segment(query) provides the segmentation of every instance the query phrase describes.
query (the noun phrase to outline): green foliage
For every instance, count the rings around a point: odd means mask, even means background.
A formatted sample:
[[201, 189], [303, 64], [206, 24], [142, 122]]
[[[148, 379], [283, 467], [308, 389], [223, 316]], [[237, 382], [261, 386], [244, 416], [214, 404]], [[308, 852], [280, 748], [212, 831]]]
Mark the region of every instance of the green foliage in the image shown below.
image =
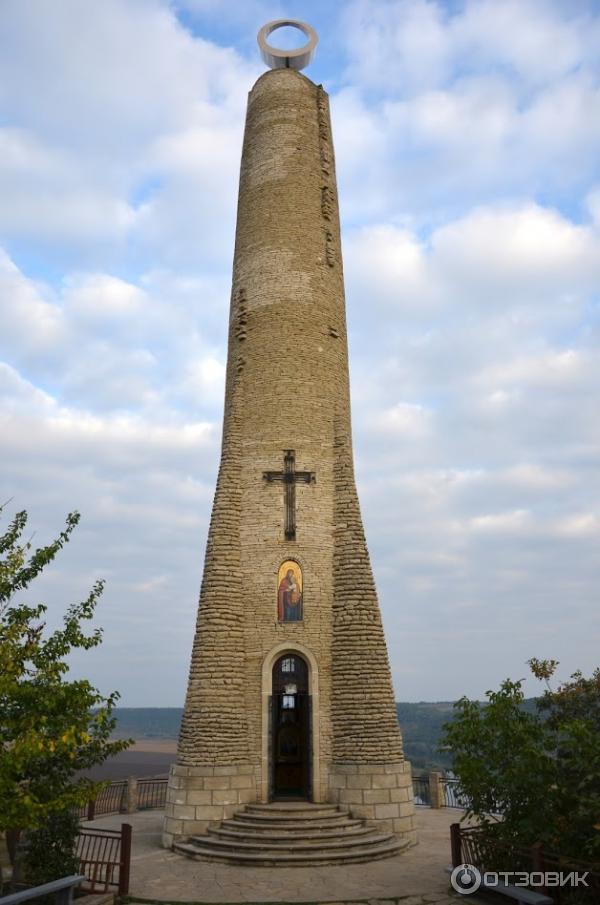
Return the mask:
[[32, 886], [38, 886], [58, 878], [79, 874], [79, 859], [75, 852], [75, 844], [79, 829], [79, 820], [71, 810], [60, 813], [50, 815], [42, 826], [28, 833], [24, 868], [26, 882]]
[[[555, 739], [557, 764], [560, 771], [559, 778], [553, 791], [560, 820], [557, 827], [557, 835], [570, 838], [581, 847], [581, 855], [596, 860], [600, 860], [600, 669], [596, 669], [590, 678], [586, 678], [578, 671], [572, 675], [570, 681], [559, 686], [555, 692], [549, 687], [539, 701], [540, 713], [545, 716], [548, 730]], [[533, 673], [538, 676], [539, 661], [534, 660], [530, 663]]]
[[452, 756], [452, 768], [459, 781], [461, 793], [470, 804], [467, 816], [474, 816], [504, 842], [526, 846], [538, 841], [564, 856], [595, 861], [600, 860], [600, 670], [590, 680], [577, 673], [555, 691], [550, 688], [550, 680], [558, 664], [554, 661], [533, 660], [529, 662], [533, 674], [548, 685], [534, 713], [524, 710], [523, 681], [504, 681], [498, 692], [488, 691], [486, 704], [463, 698], [455, 704], [455, 717], [444, 729], [444, 742]]
[[32, 551], [31, 542], [21, 540], [27, 524], [27, 513], [19, 512], [0, 539], [0, 751], [0, 830], [40, 827], [54, 815], [85, 803], [97, 789], [88, 779], [75, 777], [76, 772], [87, 769], [128, 746], [128, 741], [109, 741], [115, 722], [113, 710], [118, 694], [114, 693], [105, 698], [86, 680], [68, 680], [67, 657], [72, 650], [94, 648], [101, 642], [101, 629], [85, 634], [82, 624], [92, 619], [104, 582], [97, 582], [85, 600], [68, 607], [63, 619], [63, 626], [49, 633], [45, 631], [45, 605], [14, 603], [14, 595], [27, 589], [30, 583], [54, 558], [70, 537], [79, 520], [77, 512], [68, 515], [66, 526], [57, 539], [47, 546]]

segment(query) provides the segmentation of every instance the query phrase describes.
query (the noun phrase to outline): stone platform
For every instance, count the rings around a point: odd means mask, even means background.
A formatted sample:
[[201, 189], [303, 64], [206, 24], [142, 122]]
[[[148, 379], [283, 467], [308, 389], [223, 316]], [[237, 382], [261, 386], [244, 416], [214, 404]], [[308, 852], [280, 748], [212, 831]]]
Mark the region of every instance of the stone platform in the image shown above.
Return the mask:
[[[161, 847], [163, 811], [150, 811], [100, 818], [91, 825], [106, 828], [114, 828], [127, 821], [133, 825], [133, 844], [130, 893], [132, 897], [164, 902], [225, 903], [346, 903], [369, 900], [385, 900], [385, 905], [433, 905], [456, 905], [465, 898], [450, 895], [448, 877], [443, 870], [450, 862], [449, 826], [460, 819], [461, 811], [446, 808], [438, 810], [417, 807], [417, 826], [419, 844], [394, 857], [369, 863], [316, 867], [253, 867], [191, 860]], [[469, 905], [475, 905], [475, 897], [469, 896]]]

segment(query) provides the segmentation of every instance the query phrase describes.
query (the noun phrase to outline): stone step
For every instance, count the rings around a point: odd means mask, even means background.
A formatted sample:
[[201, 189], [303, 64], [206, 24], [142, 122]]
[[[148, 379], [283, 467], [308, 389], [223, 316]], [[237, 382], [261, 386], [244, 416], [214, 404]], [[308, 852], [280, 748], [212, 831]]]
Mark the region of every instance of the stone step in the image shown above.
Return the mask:
[[344, 815], [339, 815], [342, 819], [338, 821], [309, 820], [301, 821], [281, 821], [273, 822], [265, 820], [261, 821], [254, 821], [246, 818], [246, 813], [224, 820], [221, 824], [225, 827], [243, 829], [247, 832], [269, 832], [278, 831], [292, 833], [308, 830], [345, 829], [363, 825], [363, 820], [350, 818]]
[[349, 816], [347, 812], [335, 811], [323, 813], [316, 813], [310, 814], [301, 812], [296, 814], [282, 812], [278, 813], [266, 812], [254, 812], [247, 809], [235, 815], [243, 819], [256, 825], [307, 825], [318, 822], [336, 824], [347, 820]]
[[340, 810], [339, 804], [327, 802], [313, 802], [306, 799], [293, 798], [295, 799], [278, 799], [268, 803], [260, 802], [252, 802], [247, 804], [246, 807], [264, 811], [295, 810]]
[[368, 834], [373, 832], [372, 828], [362, 825], [358, 820], [356, 825], [339, 827], [335, 829], [317, 830], [305, 830], [297, 832], [289, 831], [282, 832], [278, 827], [271, 832], [265, 829], [251, 833], [246, 829], [237, 829], [233, 826], [209, 827], [208, 831], [209, 835], [237, 839], [247, 839], [251, 835], [267, 841], [279, 841], [283, 838], [291, 838], [300, 840], [341, 839]]
[[407, 847], [407, 843], [390, 834], [382, 833], [367, 825], [364, 819], [351, 818], [348, 811], [333, 805], [294, 801], [269, 804], [251, 804], [224, 821], [218, 826], [210, 827], [206, 835], [193, 837], [174, 844], [174, 850], [194, 859], [261, 866], [305, 866], [363, 862], [393, 856]]
[[272, 816], [276, 818], [285, 817], [288, 819], [307, 817], [311, 818], [316, 817], [338, 815], [341, 813], [348, 813], [348, 811], [332, 804], [312, 804], [308, 802], [278, 802], [270, 804], [247, 804], [244, 810], [244, 813]]
[[339, 839], [304, 841], [300, 839], [291, 839], [275, 842], [260, 839], [254, 840], [247, 838], [243, 841], [219, 838], [214, 836], [191, 836], [188, 843], [197, 846], [232, 852], [242, 851], [250, 853], [255, 852], [262, 854], [280, 853], [293, 854], [304, 852], [332, 852], [346, 851], [354, 847], [377, 846], [390, 841], [394, 841], [394, 837], [390, 834], [379, 834], [374, 832], [365, 837]]
[[393, 837], [389, 840], [371, 846], [367, 845], [341, 849], [306, 851], [297, 854], [281, 852], [268, 848], [258, 851], [249, 852], [236, 848], [225, 850], [206, 844], [207, 837], [198, 837], [203, 839], [203, 843], [175, 843], [174, 849], [188, 857], [199, 860], [208, 860], [257, 866], [308, 866], [347, 863], [360, 863], [394, 856], [406, 847], [407, 843]]

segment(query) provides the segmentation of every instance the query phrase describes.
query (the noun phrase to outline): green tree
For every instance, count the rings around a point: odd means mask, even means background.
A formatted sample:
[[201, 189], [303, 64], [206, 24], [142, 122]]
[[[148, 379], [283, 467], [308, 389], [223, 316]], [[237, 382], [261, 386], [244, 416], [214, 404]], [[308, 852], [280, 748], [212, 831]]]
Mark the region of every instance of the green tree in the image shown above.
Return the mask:
[[582, 856], [600, 862], [600, 669], [596, 669], [589, 679], [578, 670], [570, 679], [553, 690], [550, 681], [558, 665], [556, 661], [540, 661], [532, 658], [530, 665], [535, 676], [547, 683], [546, 691], [538, 701], [538, 709], [555, 744], [557, 778], [552, 790], [555, 815], [555, 847], [567, 844], [572, 852], [579, 850]]
[[502, 682], [499, 691], [487, 691], [487, 702], [472, 701], [465, 697], [456, 702], [454, 719], [444, 726], [443, 744], [452, 757], [452, 769], [459, 781], [459, 792], [469, 804], [466, 817], [476, 817], [495, 837], [510, 845], [528, 846], [538, 841], [564, 856], [596, 862], [600, 860], [600, 670], [587, 680], [578, 672], [554, 691], [549, 683], [559, 663], [532, 659], [529, 664], [534, 676], [546, 683], [546, 691], [537, 701], [536, 713], [524, 710], [523, 680]]
[[67, 658], [72, 650], [95, 648], [101, 641], [101, 629], [95, 629], [86, 634], [82, 624], [91, 620], [103, 588], [103, 581], [97, 581], [86, 599], [67, 608], [61, 628], [48, 632], [44, 621], [46, 605], [15, 602], [15, 595], [25, 591], [68, 541], [80, 518], [76, 511], [67, 517], [65, 528], [51, 544], [33, 550], [31, 542], [23, 539], [28, 513], [19, 511], [0, 540], [0, 830], [41, 828], [58, 815], [83, 804], [97, 792], [98, 785], [76, 775], [127, 747], [130, 741], [110, 741], [116, 721], [112, 711], [119, 695], [115, 692], [105, 697], [85, 679], [69, 680]]

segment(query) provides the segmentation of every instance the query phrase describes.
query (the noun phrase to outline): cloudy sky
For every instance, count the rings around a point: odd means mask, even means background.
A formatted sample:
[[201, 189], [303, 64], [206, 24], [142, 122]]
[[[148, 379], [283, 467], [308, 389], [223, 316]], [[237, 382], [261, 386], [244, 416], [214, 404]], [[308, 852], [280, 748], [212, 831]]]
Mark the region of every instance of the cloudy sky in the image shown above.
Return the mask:
[[48, 601], [55, 622], [67, 603], [83, 597], [97, 576], [108, 580], [97, 618], [106, 631], [103, 647], [74, 660], [74, 671], [88, 675], [106, 692], [118, 687], [126, 706], [177, 706], [183, 701], [210, 508], [219, 455], [228, 308], [240, 153], [247, 92], [262, 69], [254, 37], [264, 21], [286, 15], [309, 20], [321, 34], [317, 58], [307, 74], [330, 92], [341, 207], [350, 341], [356, 464], [365, 523], [379, 590], [398, 700], [430, 700], [482, 695], [506, 676], [523, 677], [528, 656], [558, 658], [563, 678], [578, 667], [589, 673], [600, 661], [599, 299], [600, 257], [600, 8], [595, 0], [356, 0], [322, 3], [190, 0], [2, 0], [0, 18], [0, 497], [11, 500], [3, 518], [25, 507], [38, 544], [55, 537], [70, 509], [81, 510], [83, 524], [29, 599]]

